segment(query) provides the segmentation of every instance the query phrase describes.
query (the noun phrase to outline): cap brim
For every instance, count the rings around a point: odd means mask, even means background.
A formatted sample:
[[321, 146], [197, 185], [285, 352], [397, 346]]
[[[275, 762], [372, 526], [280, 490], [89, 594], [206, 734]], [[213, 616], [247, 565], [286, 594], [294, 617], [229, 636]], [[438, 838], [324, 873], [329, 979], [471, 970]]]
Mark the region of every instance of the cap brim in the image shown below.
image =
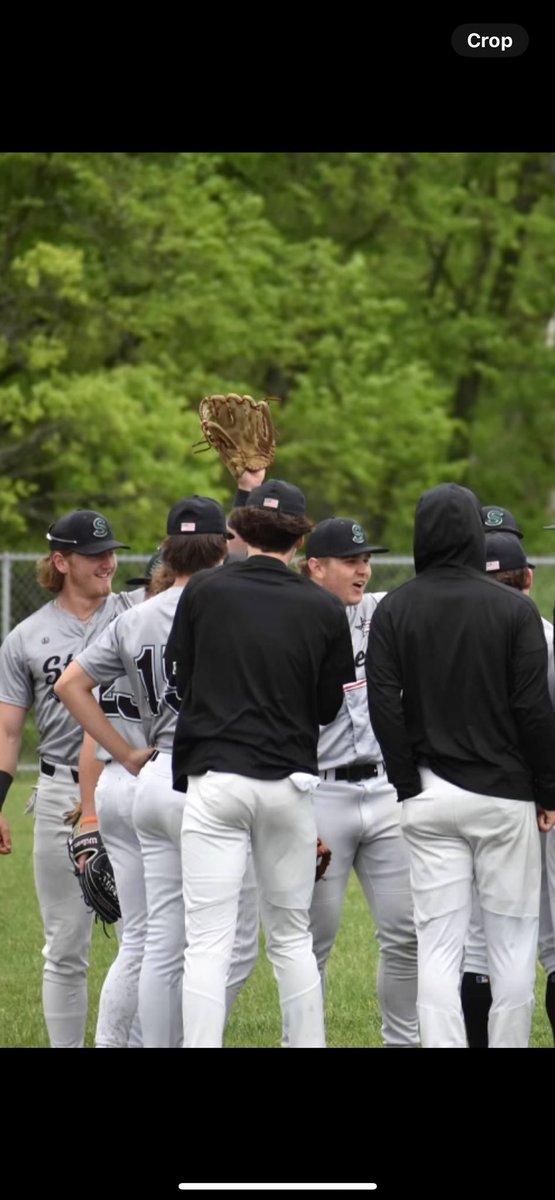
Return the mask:
[[129, 579], [125, 581], [127, 586], [141, 586], [146, 587], [151, 583], [151, 579], [146, 577]]
[[536, 569], [536, 565], [530, 562], [526, 562], [528, 563], [526, 564], [528, 568], [534, 570]]
[[130, 549], [129, 545], [120, 543], [112, 539], [85, 544], [84, 546], [76, 546], [73, 552], [85, 556], [92, 556], [101, 554], [118, 549]]
[[330, 557], [355, 557], [359, 555], [370, 553], [371, 554], [379, 554], [389, 552], [389, 548], [365, 544], [361, 546], [359, 545], [347, 549], [340, 554], [331, 552]]

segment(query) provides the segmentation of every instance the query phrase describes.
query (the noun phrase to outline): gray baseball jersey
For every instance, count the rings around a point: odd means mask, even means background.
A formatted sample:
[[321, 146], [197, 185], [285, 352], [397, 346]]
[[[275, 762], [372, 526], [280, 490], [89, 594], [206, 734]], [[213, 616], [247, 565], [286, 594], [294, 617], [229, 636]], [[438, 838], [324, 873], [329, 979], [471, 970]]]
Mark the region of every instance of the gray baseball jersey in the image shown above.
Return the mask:
[[[130, 745], [136, 748], [142, 748], [148, 745], [140, 712], [135, 700], [133, 690], [129, 680], [126, 675], [120, 675], [113, 683], [101, 685], [97, 690], [97, 698], [103, 711], [117, 731]], [[111, 757], [104, 747], [97, 744], [96, 758], [103, 763], [110, 761]]]
[[555, 710], [555, 668], [553, 644], [553, 626], [549, 621], [542, 617], [542, 622], [546, 639], [548, 652], [548, 688], [553, 707]]
[[365, 671], [365, 661], [371, 618], [379, 602], [386, 593], [365, 593], [359, 605], [347, 605], [346, 612], [351, 632], [356, 673], [356, 682], [344, 685], [344, 701], [336, 717], [329, 725], [320, 727], [320, 734], [318, 746], [318, 764], [321, 771], [344, 764], [382, 760], [382, 754], [370, 722], [368, 707]]
[[135, 606], [132, 611], [123, 613], [105, 629], [102, 635], [77, 656], [78, 663], [96, 683], [108, 683], [125, 672], [143, 723], [143, 731], [150, 745], [171, 750], [179, 706], [175, 688], [165, 675], [164, 652], [173, 623], [176, 608], [182, 592], [182, 587], [174, 586], [154, 597]]
[[136, 592], [124, 592], [109, 595], [86, 623], [58, 605], [56, 600], [50, 601], [14, 628], [7, 636], [0, 650], [0, 701], [29, 710], [35, 706], [35, 722], [40, 736], [39, 755], [53, 762], [77, 767], [82, 739], [82, 729], [54, 693], [53, 688], [66, 666], [105, 629], [118, 613], [136, 604]]

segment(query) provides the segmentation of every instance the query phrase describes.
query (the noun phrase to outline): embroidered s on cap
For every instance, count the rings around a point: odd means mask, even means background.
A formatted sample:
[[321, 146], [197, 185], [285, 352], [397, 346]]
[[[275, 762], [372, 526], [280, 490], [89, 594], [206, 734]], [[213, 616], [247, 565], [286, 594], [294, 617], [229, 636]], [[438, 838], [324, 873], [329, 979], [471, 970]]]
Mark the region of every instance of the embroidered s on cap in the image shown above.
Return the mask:
[[246, 502], [246, 507], [265, 509], [269, 511], [294, 516], [304, 517], [306, 513], [306, 502], [304, 494], [297, 486], [278, 479], [272, 479], [266, 481], [261, 485], [252, 490]]
[[518, 528], [515, 517], [509, 510], [497, 506], [489, 505], [481, 506], [482, 519], [486, 532], [508, 532], [513, 534], [520, 538], [524, 537], [522, 533]]
[[50, 525], [46, 536], [52, 551], [73, 552], [86, 556], [97, 555], [120, 548], [131, 548], [126, 544], [121, 543], [115, 539], [111, 528], [104, 515], [92, 510], [75, 510], [66, 514]]
[[218, 534], [230, 540], [234, 535], [227, 530], [225, 511], [220, 503], [210, 498], [195, 495], [190, 497], [186, 497], [177, 502], [169, 512], [167, 520], [167, 534], [171, 536], [182, 534]]
[[329, 518], [317, 524], [309, 536], [306, 546], [306, 557], [327, 557], [344, 558], [370, 553], [388, 553], [388, 548], [371, 545], [364, 530], [360, 524], [351, 519], [343, 518]]

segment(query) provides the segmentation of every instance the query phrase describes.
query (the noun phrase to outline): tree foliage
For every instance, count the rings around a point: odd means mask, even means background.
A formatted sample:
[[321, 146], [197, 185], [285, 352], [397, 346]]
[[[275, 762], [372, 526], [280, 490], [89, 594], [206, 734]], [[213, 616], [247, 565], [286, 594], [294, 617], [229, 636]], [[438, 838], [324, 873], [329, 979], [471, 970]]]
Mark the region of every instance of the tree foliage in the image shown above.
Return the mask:
[[228, 502], [232, 486], [213, 454], [194, 455], [200, 397], [211, 391], [234, 390], [282, 397], [274, 412], [279, 438], [274, 474], [295, 479], [305, 489], [313, 518], [339, 513], [363, 519], [370, 533], [398, 551], [409, 550], [415, 500], [423, 489], [450, 477], [471, 484], [484, 501], [515, 507], [536, 549], [552, 549], [537, 530], [555, 510], [552, 488], [555, 440], [553, 353], [545, 332], [555, 305], [555, 241], [554, 158], [547, 154], [282, 153], [248, 154], [0, 153], [0, 515], [4, 548], [40, 547], [48, 521], [71, 507], [98, 506], [136, 551], [147, 551], [163, 536], [165, 513], [178, 496], [196, 491]]

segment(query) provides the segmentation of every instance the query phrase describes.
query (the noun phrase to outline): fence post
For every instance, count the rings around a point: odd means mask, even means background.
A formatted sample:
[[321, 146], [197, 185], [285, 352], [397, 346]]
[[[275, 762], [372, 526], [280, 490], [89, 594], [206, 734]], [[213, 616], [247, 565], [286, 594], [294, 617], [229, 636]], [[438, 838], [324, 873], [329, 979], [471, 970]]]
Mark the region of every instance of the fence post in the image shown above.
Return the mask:
[[11, 555], [7, 552], [2, 553], [2, 642], [11, 630]]

